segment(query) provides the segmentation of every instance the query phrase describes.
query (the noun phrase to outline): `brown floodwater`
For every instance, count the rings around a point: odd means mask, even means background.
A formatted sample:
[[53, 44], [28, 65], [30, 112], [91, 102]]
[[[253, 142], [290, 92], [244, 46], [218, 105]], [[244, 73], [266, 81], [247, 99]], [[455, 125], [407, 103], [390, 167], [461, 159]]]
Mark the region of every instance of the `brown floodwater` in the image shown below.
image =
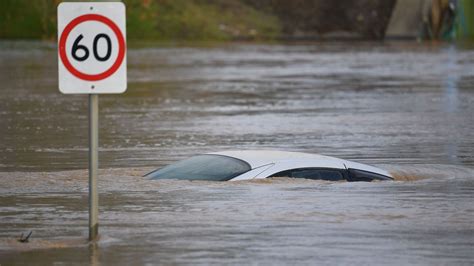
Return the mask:
[[[474, 53], [473, 48], [447, 44], [387, 43], [322, 43], [254, 45], [236, 44], [207, 47], [131, 47], [128, 53], [129, 89], [124, 95], [100, 95], [100, 239], [94, 247], [87, 244], [87, 96], [60, 95], [57, 86], [57, 57], [54, 43], [0, 41], [0, 264], [193, 264], [393, 264], [451, 264], [467, 265], [474, 263]], [[318, 153], [375, 165], [393, 172], [397, 181], [364, 183], [328, 182], [282, 178], [240, 182], [153, 181], [141, 177], [147, 172], [170, 162], [200, 153], [230, 149], [272, 149]], [[30, 243], [20, 243], [15, 239], [33, 230]]]

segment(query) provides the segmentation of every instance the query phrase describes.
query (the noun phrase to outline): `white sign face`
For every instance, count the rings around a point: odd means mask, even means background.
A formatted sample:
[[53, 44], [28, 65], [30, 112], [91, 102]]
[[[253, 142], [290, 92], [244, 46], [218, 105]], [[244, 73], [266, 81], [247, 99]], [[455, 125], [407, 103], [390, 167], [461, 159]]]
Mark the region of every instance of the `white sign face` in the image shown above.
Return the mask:
[[101, 2], [97, 3], [75, 2], [66, 2], [58, 5], [58, 46], [59, 88], [62, 93], [69, 94], [94, 94], [123, 93], [127, 86], [125, 15], [125, 5], [120, 2]]

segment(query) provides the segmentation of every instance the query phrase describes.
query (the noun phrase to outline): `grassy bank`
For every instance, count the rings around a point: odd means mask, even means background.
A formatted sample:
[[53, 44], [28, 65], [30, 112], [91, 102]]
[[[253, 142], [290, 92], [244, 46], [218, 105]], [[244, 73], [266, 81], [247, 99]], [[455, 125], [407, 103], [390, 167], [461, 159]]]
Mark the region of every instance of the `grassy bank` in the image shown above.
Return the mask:
[[56, 33], [56, 16], [55, 5], [57, 1], [49, 1], [37, 0], [33, 1], [23, 0], [0, 0], [0, 38], [8, 38], [15, 39], [22, 38], [27, 39], [52, 38]]
[[[126, 0], [127, 12], [127, 34], [129, 40], [143, 40], [166, 41], [178, 40], [207, 41], [256, 39], [272, 39], [279, 35], [280, 27], [278, 19], [274, 16], [260, 11], [238, 0]], [[0, 5], [0, 39], [54, 39], [56, 35], [56, 7], [61, 0], [1, 0]]]
[[[332, 1], [322, 0], [163, 0], [123, 0], [127, 7], [127, 33], [129, 41], [170, 43], [183, 42], [187, 43], [206, 42], [218, 42], [230, 40], [305, 40], [344, 39], [383, 40], [396, 0], [336, 0]], [[0, 39], [42, 39], [51, 40], [56, 38], [56, 7], [63, 0], [0, 0]], [[473, 0], [458, 0], [463, 8], [458, 17], [458, 36], [472, 36], [472, 14]], [[416, 28], [421, 25], [412, 24]]]

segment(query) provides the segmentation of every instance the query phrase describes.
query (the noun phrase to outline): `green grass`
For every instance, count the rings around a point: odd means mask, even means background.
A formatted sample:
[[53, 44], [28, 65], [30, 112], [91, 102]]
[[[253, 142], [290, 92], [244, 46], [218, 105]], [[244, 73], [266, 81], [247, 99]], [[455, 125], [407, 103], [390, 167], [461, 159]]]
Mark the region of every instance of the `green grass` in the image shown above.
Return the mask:
[[[266, 40], [275, 38], [280, 32], [279, 20], [274, 16], [258, 11], [238, 0], [124, 0], [127, 7], [127, 34], [129, 40], [154, 41], [197, 41], [254, 40]], [[0, 0], [0, 38], [7, 39], [54, 39], [56, 35], [56, 6], [61, 1], [55, 0]]]

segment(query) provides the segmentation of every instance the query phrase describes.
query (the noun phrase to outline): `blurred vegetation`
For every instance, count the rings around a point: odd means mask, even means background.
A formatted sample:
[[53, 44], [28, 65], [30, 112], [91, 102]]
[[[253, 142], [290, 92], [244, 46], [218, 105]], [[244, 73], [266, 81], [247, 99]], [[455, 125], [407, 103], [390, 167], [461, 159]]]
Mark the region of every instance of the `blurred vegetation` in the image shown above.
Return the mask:
[[161, 39], [168, 40], [172, 39], [187, 40], [218, 40], [241, 39], [268, 39], [273, 38], [279, 34], [279, 28], [278, 19], [271, 15], [260, 12], [249, 6], [237, 0], [166, 0], [156, 1], [146, 0], [136, 1], [126, 1], [128, 14], [127, 19], [128, 35], [133, 39]]
[[[258, 11], [254, 8], [238, 0], [124, 0], [127, 7], [127, 36], [129, 40], [198, 40], [202, 41], [213, 40], [271, 39], [275, 38], [280, 32], [279, 20], [273, 15]], [[19, 39], [17, 38], [27, 39], [31, 38], [38, 39], [56, 39], [56, 7], [62, 1], [58, 0], [0, 0], [0, 38]]]
[[56, 6], [59, 1], [51, 0], [36, 0], [32, 1], [24, 0], [0, 0], [0, 38], [52, 38], [56, 33]]
[[[396, 0], [230, 0], [123, 0], [127, 7], [127, 36], [129, 40], [142, 42], [153, 41], [170, 41], [174, 44], [178, 41], [207, 42], [232, 40], [315, 39], [383, 39]], [[56, 39], [56, 15], [57, 5], [63, 0], [0, 0], [0, 39]], [[461, 39], [474, 39], [474, 0], [457, 0], [458, 6], [455, 21], [455, 30], [451, 33]], [[413, 27], [420, 27], [414, 23]]]
[[458, 5], [458, 13], [456, 19], [456, 34], [458, 39], [465, 39], [474, 40], [474, 0], [459, 0]]

